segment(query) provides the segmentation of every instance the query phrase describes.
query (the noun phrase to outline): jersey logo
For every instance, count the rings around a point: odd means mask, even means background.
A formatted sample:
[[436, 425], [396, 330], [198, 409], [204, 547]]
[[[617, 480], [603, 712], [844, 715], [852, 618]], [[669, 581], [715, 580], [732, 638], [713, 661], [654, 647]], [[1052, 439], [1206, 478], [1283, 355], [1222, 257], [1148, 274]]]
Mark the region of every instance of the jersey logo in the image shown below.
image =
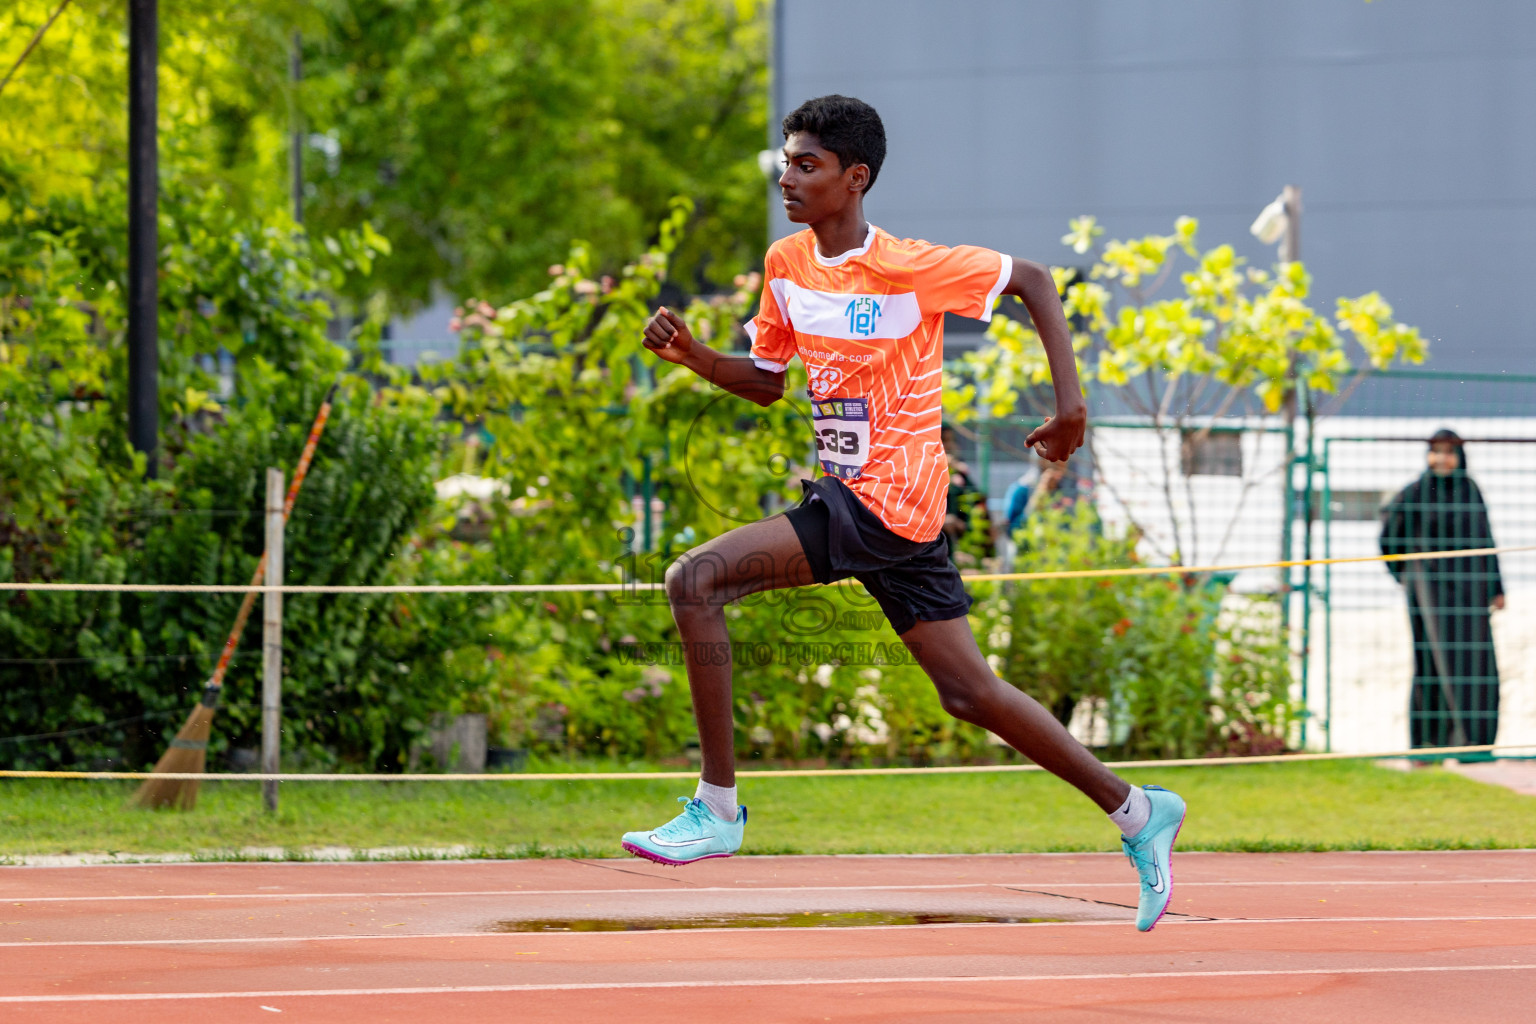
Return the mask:
[[853, 299], [844, 311], [849, 320], [849, 334], [867, 337], [873, 334], [882, 311], [880, 304], [871, 297], [866, 296]]
[[915, 292], [899, 292], [887, 294], [823, 291], [802, 287], [787, 279], [776, 279], [771, 285], [776, 288], [782, 282], [785, 301], [780, 306], [794, 333], [830, 340], [898, 340], [907, 338], [922, 327], [924, 318]]
[[837, 367], [825, 366], [807, 366], [807, 372], [809, 387], [813, 397], [820, 399], [829, 396], [842, 384], [844, 377], [843, 371]]

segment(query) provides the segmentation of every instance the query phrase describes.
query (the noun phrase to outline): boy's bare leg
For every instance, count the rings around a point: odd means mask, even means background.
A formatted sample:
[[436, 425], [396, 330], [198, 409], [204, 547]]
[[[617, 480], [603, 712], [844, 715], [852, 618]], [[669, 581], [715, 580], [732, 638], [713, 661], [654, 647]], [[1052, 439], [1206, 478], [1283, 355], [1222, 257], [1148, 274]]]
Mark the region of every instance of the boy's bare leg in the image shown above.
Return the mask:
[[1123, 805], [1131, 786], [1107, 768], [1082, 745], [1038, 702], [997, 677], [983, 657], [965, 617], [939, 621], [921, 621], [900, 637], [936, 686], [945, 711], [957, 718], [988, 729], [1041, 766], [1079, 789], [1108, 814]]
[[1166, 911], [1172, 892], [1171, 856], [1173, 845], [1185, 817], [1186, 805], [1178, 795], [1155, 786], [1135, 789], [1096, 759], [1039, 703], [996, 677], [982, 656], [965, 618], [919, 623], [901, 636], [936, 686], [946, 711], [958, 718], [987, 728], [1043, 767], [1076, 787], [1093, 800], [1122, 832], [1124, 848], [1140, 878], [1136, 923], [1139, 931], [1150, 931]]
[[786, 517], [781, 515], [737, 528], [685, 553], [666, 573], [665, 587], [683, 647], [701, 749], [703, 782], [720, 787], [734, 787], [734, 718], [729, 640], [724, 612], [724, 606], [754, 592], [809, 585], [815, 582], [798, 536]]

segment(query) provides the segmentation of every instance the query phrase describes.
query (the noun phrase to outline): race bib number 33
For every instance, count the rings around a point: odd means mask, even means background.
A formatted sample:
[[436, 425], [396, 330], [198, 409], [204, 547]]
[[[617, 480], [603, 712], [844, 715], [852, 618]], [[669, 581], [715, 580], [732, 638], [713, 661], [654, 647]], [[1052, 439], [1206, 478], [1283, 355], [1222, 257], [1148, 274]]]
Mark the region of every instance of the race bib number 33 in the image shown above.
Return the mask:
[[826, 473], [846, 480], [860, 477], [868, 453], [870, 412], [868, 400], [864, 398], [838, 398], [812, 402], [816, 442], [819, 460]]

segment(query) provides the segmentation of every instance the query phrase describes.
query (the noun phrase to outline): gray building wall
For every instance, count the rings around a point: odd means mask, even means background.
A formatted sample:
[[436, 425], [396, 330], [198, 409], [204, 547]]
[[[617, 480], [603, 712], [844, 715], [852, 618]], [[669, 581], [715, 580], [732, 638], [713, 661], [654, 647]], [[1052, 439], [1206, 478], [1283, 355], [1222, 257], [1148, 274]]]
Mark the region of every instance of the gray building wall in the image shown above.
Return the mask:
[[[1430, 368], [1455, 371], [1536, 372], [1536, 336], [1525, 302], [1536, 268], [1536, 4], [1526, 0], [778, 0], [773, 123], [805, 98], [836, 92], [859, 96], [878, 108], [887, 127], [890, 154], [865, 207], [870, 220], [895, 234], [950, 244], [971, 242], [1051, 264], [1083, 262], [1059, 242], [1071, 217], [1091, 212], [1114, 238], [1169, 231], [1180, 214], [1199, 217], [1204, 247], [1227, 241], [1256, 266], [1270, 266], [1276, 254], [1247, 233], [1254, 216], [1290, 182], [1305, 191], [1300, 254], [1314, 276], [1313, 302], [1330, 313], [1334, 297], [1378, 290], [1432, 342]], [[775, 237], [793, 230], [774, 201], [769, 205]], [[1437, 406], [1454, 396], [1426, 392], [1425, 403]]]

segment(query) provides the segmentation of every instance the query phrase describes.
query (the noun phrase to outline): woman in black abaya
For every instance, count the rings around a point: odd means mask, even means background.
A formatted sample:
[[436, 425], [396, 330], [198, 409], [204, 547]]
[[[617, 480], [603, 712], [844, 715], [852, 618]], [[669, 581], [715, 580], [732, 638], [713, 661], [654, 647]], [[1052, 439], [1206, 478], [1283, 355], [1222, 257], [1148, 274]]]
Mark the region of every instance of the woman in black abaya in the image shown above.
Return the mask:
[[[1414, 647], [1414, 670], [1410, 700], [1410, 743], [1413, 748], [1492, 744], [1498, 727], [1499, 681], [1489, 611], [1504, 608], [1504, 593], [1496, 554], [1385, 563], [1407, 592]], [[1382, 512], [1381, 551], [1386, 554], [1494, 547], [1483, 495], [1468, 474], [1462, 439], [1451, 430], [1440, 430], [1431, 437], [1427, 471], [1398, 494]]]

